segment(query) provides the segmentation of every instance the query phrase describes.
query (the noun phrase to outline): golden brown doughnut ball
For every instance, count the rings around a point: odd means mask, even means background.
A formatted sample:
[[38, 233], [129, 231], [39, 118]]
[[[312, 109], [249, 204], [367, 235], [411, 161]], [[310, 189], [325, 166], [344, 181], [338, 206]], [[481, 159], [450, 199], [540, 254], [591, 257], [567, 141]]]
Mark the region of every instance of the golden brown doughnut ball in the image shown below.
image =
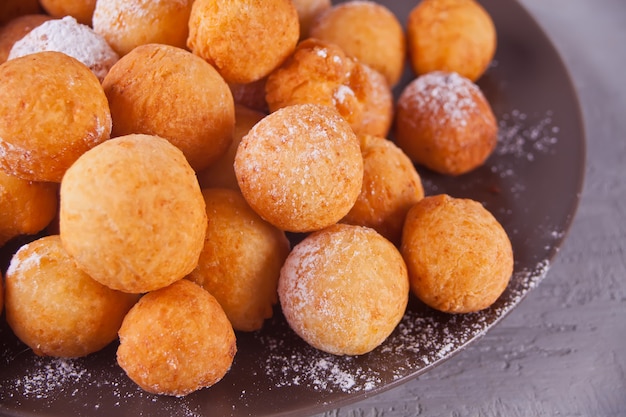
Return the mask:
[[31, 14], [17, 17], [6, 23], [4, 26], [0, 26], [0, 64], [6, 61], [15, 42], [16, 42], [22, 38], [33, 29], [46, 21], [52, 19], [52, 17], [44, 14]]
[[289, 325], [303, 339], [315, 348], [336, 355], [361, 355], [374, 349], [386, 339], [402, 318], [408, 302], [409, 286], [406, 266], [398, 249], [386, 239], [370, 228], [341, 224], [337, 224], [312, 234], [296, 245], [288, 257], [281, 271], [278, 288], [281, 307]]
[[213, 188], [202, 190], [207, 207], [208, 225], [204, 248], [200, 256], [198, 267], [187, 277], [200, 285], [216, 298], [224, 310], [235, 330], [246, 331], [253, 331], [261, 328], [265, 319], [272, 317], [273, 307], [277, 302], [277, 282], [281, 267], [290, 250], [290, 244], [284, 232], [264, 221], [249, 207], [239, 191]]
[[490, 105], [477, 85], [456, 73], [450, 73], [437, 71], [420, 76], [409, 84], [402, 92], [397, 102], [395, 133], [396, 142], [412, 160], [442, 174], [453, 175], [464, 174], [482, 165], [495, 149], [497, 138], [497, 123]]
[[53, 219], [56, 215], [58, 207], [58, 184], [54, 183], [38, 182], [27, 181], [8, 174], [0, 170], [0, 247], [12, 238], [22, 235], [34, 234], [44, 229]]
[[97, 0], [92, 20], [94, 30], [102, 35], [116, 52], [121, 56], [126, 54], [139, 45], [154, 43], [166, 44], [185, 49], [189, 32], [188, 23], [193, 0], [160, 1], [136, 0]]
[[81, 154], [109, 138], [111, 129], [111, 116], [107, 100], [98, 78], [81, 62], [61, 52], [46, 51], [10, 60], [0, 65], [0, 157], [0, 168], [6, 172], [27, 180], [60, 182], [65, 171]]
[[320, 229], [337, 222], [347, 214], [359, 195], [363, 174], [363, 160], [360, 152], [358, 139], [350, 127], [333, 107], [311, 104], [304, 104], [285, 107], [265, 117], [242, 139], [236, 154], [234, 167], [239, 186], [247, 202], [264, 219], [282, 230], [297, 232], [306, 232]]
[[419, 75], [434, 71], [443, 71], [456, 72], [473, 81], [477, 80], [483, 74], [494, 57], [497, 41], [495, 26], [488, 12], [475, 0], [423, 0], [410, 12], [407, 23], [407, 37], [410, 62], [415, 73]]
[[98, 34], [90, 27], [80, 23], [70, 15], [60, 19], [54, 19], [43, 23], [32, 30], [14, 44], [7, 59], [12, 59], [29, 54], [46, 51], [55, 51], [62, 52], [75, 58], [91, 69], [101, 82], [109, 70], [117, 61], [119, 57], [102, 36]]
[[2, 0], [0, 3], [0, 26], [19, 16], [31, 14], [39, 14], [43, 12], [41, 8], [38, 0]]
[[405, 216], [409, 209], [424, 196], [424, 192], [420, 176], [413, 164], [406, 154], [392, 142], [384, 138], [365, 135], [360, 137], [360, 142], [364, 163], [363, 185], [359, 197], [350, 211], [342, 221], [349, 224], [371, 227], [395, 244], [399, 245]]
[[386, 137], [393, 118], [393, 96], [384, 76], [356, 60], [347, 56], [342, 49], [333, 44], [313, 39], [307, 39], [300, 43], [292, 56], [269, 76], [266, 85], [266, 98], [271, 112], [295, 104], [313, 103], [335, 107], [357, 134], [368, 134]]
[[80, 267], [99, 282], [114, 289], [132, 293], [141, 293], [164, 287], [188, 274], [197, 266], [199, 255], [202, 250], [207, 223], [204, 201], [195, 174], [180, 150], [164, 139], [155, 136], [135, 134], [112, 139], [82, 155], [68, 170], [61, 185], [60, 196], [60, 235], [64, 246]]
[[81, 357], [100, 350], [116, 339], [118, 331], [125, 315], [137, 300], [137, 296], [110, 289], [92, 279], [85, 273], [79, 269], [63, 248], [58, 235], [51, 235], [37, 240], [21, 247], [13, 257], [6, 274], [6, 317], [8, 323], [18, 338], [32, 349], [36, 355], [62, 357]]
[[314, 20], [309, 33], [311, 37], [335, 44], [342, 48], [347, 55], [357, 58], [361, 62], [378, 71], [384, 75], [390, 86], [394, 86], [399, 80], [403, 72], [406, 55], [406, 41], [403, 27], [394, 14], [385, 6], [372, 1], [350, 1], [345, 3], [338, 4], [322, 13]]
[[215, 298], [199, 286], [189, 280], [180, 280], [167, 287], [145, 294], [126, 316], [119, 332], [120, 344], [117, 351], [117, 361], [129, 377], [145, 391], [156, 394], [176, 396], [183, 396], [202, 388], [211, 386], [221, 380], [230, 368], [237, 350], [234, 331], [223, 310]]
[[225, 154], [207, 168], [197, 173], [198, 180], [200, 184], [201, 188], [227, 188], [239, 191], [239, 187], [234, 169], [234, 162], [237, 149], [242, 138], [249, 132], [251, 128], [263, 118], [265, 114], [250, 109], [240, 105], [235, 105], [235, 125], [233, 139], [229, 148]]
[[426, 304], [435, 309], [449, 313], [467, 313], [482, 310], [493, 304], [503, 292], [508, 284], [513, 271], [513, 255], [511, 243], [505, 231], [498, 221], [478, 202], [468, 199], [453, 198], [447, 195], [438, 195], [423, 198], [408, 211], [404, 227], [401, 249], [402, 254], [407, 264], [412, 292]]
[[299, 24], [297, 11], [291, 0], [268, 0], [251, 2], [242, 0], [194, 0], [189, 22], [189, 36], [187, 44], [192, 51], [213, 65], [228, 83], [244, 84], [258, 80], [266, 76], [293, 52], [299, 37]]
[[81, 23], [87, 25], [91, 25], [93, 12], [96, 6], [96, 0], [39, 0], [42, 6], [52, 17], [61, 18], [67, 16], [71, 16]]
[[292, 0], [298, 13], [300, 28], [300, 39], [308, 38], [310, 29], [316, 17], [326, 10], [332, 7], [331, 0]]
[[149, 44], [139, 46], [123, 57], [113, 67], [103, 82], [103, 87], [109, 101], [113, 122], [112, 136], [121, 136], [134, 133], [139, 133], [159, 136], [167, 139], [181, 150], [194, 170], [203, 170], [226, 152], [232, 140], [235, 118], [233, 98], [228, 86], [214, 68], [202, 59], [185, 50], [173, 46], [158, 44]]

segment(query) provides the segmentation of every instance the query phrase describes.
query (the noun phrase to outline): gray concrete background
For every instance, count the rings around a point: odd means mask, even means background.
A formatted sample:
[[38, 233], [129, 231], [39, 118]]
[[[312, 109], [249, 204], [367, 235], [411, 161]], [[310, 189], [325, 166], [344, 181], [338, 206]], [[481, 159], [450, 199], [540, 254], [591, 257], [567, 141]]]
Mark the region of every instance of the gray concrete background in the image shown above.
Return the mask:
[[520, 0], [536, 19], [551, 39], [568, 67], [579, 96], [584, 118], [587, 140], [587, 161], [585, 185], [578, 212], [565, 242], [546, 278], [513, 312], [483, 338], [466, 350], [423, 376], [391, 390], [349, 406], [320, 415], [326, 417], [490, 416], [572, 416], [611, 417], [626, 416], [626, 106], [626, 0]]

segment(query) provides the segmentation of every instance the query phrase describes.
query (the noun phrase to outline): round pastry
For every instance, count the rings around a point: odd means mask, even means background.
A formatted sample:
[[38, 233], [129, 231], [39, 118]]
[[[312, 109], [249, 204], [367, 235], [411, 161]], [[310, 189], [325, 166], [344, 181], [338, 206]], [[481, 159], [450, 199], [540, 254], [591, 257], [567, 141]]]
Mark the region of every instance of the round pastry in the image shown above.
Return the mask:
[[103, 82], [103, 88], [108, 99], [113, 121], [112, 137], [135, 133], [139, 133], [159, 136], [167, 139], [181, 150], [194, 170], [204, 169], [226, 152], [232, 140], [235, 118], [233, 98], [228, 86], [214, 68], [202, 59], [185, 50], [173, 46], [158, 44], [140, 45], [119, 60], [113, 67]]
[[17, 236], [34, 234], [44, 229], [56, 216], [58, 200], [58, 184], [46, 182], [35, 182], [24, 180], [7, 174], [0, 169], [0, 247], [4, 245], [7, 241]]
[[43, 356], [68, 357], [81, 357], [100, 350], [116, 339], [119, 328], [125, 315], [137, 300], [137, 296], [113, 290], [95, 281], [79, 269], [63, 248], [58, 234], [39, 239], [21, 247], [13, 257], [6, 274], [6, 320], [18, 338], [32, 349], [35, 354]]
[[195, 268], [203, 246], [207, 222], [204, 201], [195, 174], [180, 150], [164, 139], [154, 136], [135, 134], [112, 139], [85, 153], [68, 170], [61, 185], [60, 196], [60, 235], [65, 248], [81, 268], [97, 281], [114, 289], [132, 293], [142, 293], [164, 287], [182, 278]]
[[285, 107], [265, 117], [242, 139], [235, 157], [234, 167], [239, 186], [247, 202], [262, 218], [283, 230], [295, 232], [306, 232], [320, 229], [335, 223], [346, 215], [358, 197], [361, 188], [363, 172], [363, 163], [358, 140], [350, 127], [334, 108], [316, 104], [305, 104]]
[[406, 56], [406, 41], [403, 27], [394, 14], [386, 7], [372, 1], [350, 1], [345, 3], [338, 4], [322, 13], [314, 20], [309, 33], [311, 37], [335, 44], [342, 48], [347, 55], [357, 58], [361, 62], [378, 71], [384, 75], [390, 86], [396, 85], [403, 73]]
[[207, 168], [197, 173], [198, 180], [200, 184], [201, 188], [226, 188], [239, 190], [239, 186], [237, 180], [234, 169], [234, 161], [238, 146], [244, 136], [249, 132], [251, 128], [263, 118], [265, 114], [259, 112], [239, 105], [235, 105], [235, 125], [233, 139], [229, 148], [225, 154]]
[[0, 64], [6, 61], [15, 42], [16, 42], [22, 38], [33, 29], [43, 23], [53, 18], [43, 14], [31, 14], [17, 17], [8, 22], [4, 26], [0, 26]]
[[308, 38], [310, 29], [316, 17], [324, 11], [332, 7], [331, 0], [292, 0], [298, 13], [300, 28], [300, 39]]
[[453, 198], [447, 195], [437, 195], [424, 198], [414, 205], [407, 214], [402, 238], [401, 251], [408, 268], [412, 292], [426, 304], [435, 309], [449, 313], [467, 313], [482, 310], [492, 305], [505, 290], [513, 271], [513, 255], [511, 243], [504, 229], [491, 213], [478, 202], [468, 199]]
[[109, 138], [111, 129], [111, 116], [107, 100], [99, 80], [83, 63], [61, 52], [46, 51], [10, 60], [0, 65], [0, 157], [0, 168], [6, 172], [27, 180], [60, 182], [65, 170], [84, 152]]
[[75, 58], [84, 64], [102, 81], [109, 70], [119, 58], [117, 54], [108, 44], [105, 39], [88, 26], [79, 23], [73, 17], [67, 16], [61, 19], [48, 20], [32, 30], [14, 44], [7, 59], [12, 59], [34, 53], [45, 51], [56, 51], [64, 53]]
[[93, 12], [96, 6], [96, 0], [40, 0], [41, 5], [47, 12], [50, 15], [57, 18], [61, 18], [67, 16], [71, 16], [81, 23], [87, 25], [91, 25]]
[[369, 68], [353, 58], [348, 57], [337, 45], [309, 38], [300, 43], [292, 56], [269, 76], [266, 85], [266, 99], [271, 112], [295, 104], [313, 103], [335, 107], [357, 134], [368, 134], [386, 137], [393, 118], [393, 97], [389, 86], [382, 74]]
[[147, 294], [140, 299], [126, 316], [119, 332], [120, 343], [117, 352], [117, 361], [129, 377], [145, 391], [156, 394], [176, 396], [183, 396], [202, 388], [211, 386], [221, 380], [231, 367], [236, 351], [236, 338], [232, 327], [217, 300], [201, 287], [187, 280], [180, 280], [166, 287]]
[[125, 55], [137, 46], [150, 43], [157, 43], [170, 45], [182, 48], [186, 48], [186, 41], [189, 33], [188, 22], [193, 0], [160, 1], [138, 0], [97, 0], [92, 19], [94, 30], [103, 36], [114, 50], [121, 56]]
[[359, 355], [369, 352], [381, 344], [395, 328], [403, 316], [408, 302], [409, 286], [406, 266], [398, 249], [386, 239], [370, 228], [341, 224], [337, 224], [312, 234], [296, 245], [287, 259], [281, 271], [278, 288], [281, 307], [289, 325], [300, 337], [315, 348], [336, 355]]
[[246, 331], [253, 331], [261, 328], [265, 319], [270, 318], [273, 313], [273, 307], [277, 302], [277, 282], [281, 267], [290, 250], [290, 244], [285, 233], [261, 219], [248, 205], [239, 192], [232, 189], [203, 189], [203, 194], [207, 207], [208, 225], [204, 248], [200, 255], [198, 267], [187, 277], [200, 285], [216, 298], [221, 305], [235, 330]]
[[497, 123], [490, 105], [478, 87], [468, 79], [454, 73], [436, 71], [420, 76], [409, 84], [402, 92], [397, 102], [395, 133], [396, 142], [412, 160], [442, 174], [453, 175], [464, 174], [482, 165], [495, 149], [497, 138]]
[[34, 14], [38, 14], [43, 13], [38, 0], [2, 0], [0, 3], [0, 26], [5, 24], [13, 19], [23, 15]]
[[456, 72], [474, 82], [484, 73], [494, 57], [497, 41], [497, 36], [494, 24], [491, 17], [485, 9], [475, 0], [423, 0], [409, 14], [407, 26], [408, 53], [411, 65], [415, 73], [419, 75], [434, 71]]
[[265, 0], [261, 2], [250, 2], [226, 0], [194, 0], [189, 23], [189, 36], [187, 44], [192, 51], [206, 60], [216, 68], [228, 83], [246, 84], [260, 79], [266, 76], [293, 52], [299, 37], [299, 24], [297, 11], [291, 0]]
[[395, 244], [399, 245], [405, 216], [409, 209], [424, 196], [424, 192], [420, 176], [408, 156], [392, 142], [384, 138], [364, 135], [360, 137], [364, 166], [363, 184], [359, 197], [350, 211], [341, 222], [357, 225], [371, 227]]

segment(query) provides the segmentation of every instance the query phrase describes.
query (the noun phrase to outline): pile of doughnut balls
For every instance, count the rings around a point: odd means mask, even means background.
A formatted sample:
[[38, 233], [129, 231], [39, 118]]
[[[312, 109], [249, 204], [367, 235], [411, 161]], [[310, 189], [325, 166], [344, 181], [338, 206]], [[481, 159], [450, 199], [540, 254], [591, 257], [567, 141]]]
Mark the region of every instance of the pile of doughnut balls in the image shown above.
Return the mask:
[[[425, 196], [417, 168], [458, 177], [484, 164], [496, 145], [497, 124], [489, 104], [475, 82], [491, 63], [497, 43], [494, 26], [488, 13], [474, 0], [417, 0], [404, 27], [386, 6], [364, 0], [333, 4], [328, 0], [175, 0], [150, 2], [142, 0], [4, 0], [0, 12], [0, 246], [25, 235], [37, 236], [13, 254], [3, 280], [5, 317], [13, 331], [37, 356], [84, 357], [118, 340], [117, 361], [129, 377], [147, 392], [180, 397], [216, 383], [229, 371], [237, 350], [235, 333], [259, 331], [278, 303], [292, 330], [313, 347], [337, 355], [362, 355], [382, 344], [404, 316], [410, 292], [431, 308], [454, 315], [488, 308], [504, 292], [513, 271], [512, 245], [500, 223], [478, 202], [442, 194]], [[402, 76], [407, 59], [415, 76], [395, 101], [392, 91]]]

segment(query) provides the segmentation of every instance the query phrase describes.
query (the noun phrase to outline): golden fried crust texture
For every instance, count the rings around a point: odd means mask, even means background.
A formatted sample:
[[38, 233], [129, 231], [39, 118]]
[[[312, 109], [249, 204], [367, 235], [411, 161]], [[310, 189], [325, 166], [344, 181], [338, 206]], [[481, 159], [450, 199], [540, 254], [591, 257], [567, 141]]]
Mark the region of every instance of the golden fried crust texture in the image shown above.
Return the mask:
[[9, 240], [20, 235], [34, 234], [45, 228], [56, 216], [58, 207], [58, 184], [46, 182], [34, 182], [21, 179], [0, 171], [0, 247]]
[[0, 168], [6, 172], [27, 180], [59, 182], [68, 167], [82, 154], [110, 137], [112, 120], [106, 96], [98, 79], [83, 63], [63, 53], [46, 51], [10, 60], [0, 65], [0, 157]]
[[186, 48], [186, 41], [189, 33], [188, 22], [191, 11], [193, 0], [150, 1], [142, 0], [97, 0], [92, 19], [94, 30], [103, 36], [114, 50], [122, 57], [136, 47], [144, 44], [155, 43], [164, 44], [182, 48]]
[[513, 255], [511, 243], [505, 231], [498, 221], [478, 202], [472, 200], [454, 198], [443, 194], [426, 197], [414, 205], [409, 212], [405, 222], [401, 250], [408, 268], [412, 292], [425, 303], [435, 309], [450, 313], [467, 313], [482, 310], [492, 305], [504, 291], [511, 277], [513, 270]]
[[157, 44], [146, 44], [138, 47], [120, 59], [111, 69], [103, 82], [103, 87], [109, 102], [113, 123], [112, 137], [136, 133], [140, 133], [159, 136], [167, 139], [181, 150], [194, 170], [202, 170], [224, 154], [232, 141], [235, 120], [234, 101], [228, 85], [212, 66], [200, 58], [185, 50], [173, 46]]
[[140, 299], [125, 318], [119, 332], [120, 344], [117, 351], [117, 361], [131, 379], [147, 392], [164, 395], [183, 396], [202, 388], [211, 386], [221, 380], [231, 367], [236, 351], [236, 338], [232, 327], [217, 300], [201, 287], [188, 280], [180, 280], [165, 288], [149, 293]]
[[365, 135], [360, 137], [361, 149], [364, 161], [364, 172], [362, 189], [356, 202], [348, 214], [341, 221], [345, 223], [371, 227], [395, 244], [399, 245], [405, 216], [409, 209], [424, 196], [424, 192], [421, 179], [414, 165], [405, 153], [392, 142], [384, 138]]
[[342, 48], [348, 55], [356, 58], [361, 62], [383, 74], [390, 86], [395, 85], [399, 80], [403, 72], [406, 58], [406, 42], [403, 28], [395, 15], [386, 7], [372, 1], [352, 1], [336, 5], [317, 16], [311, 26], [310, 33], [311, 37], [335, 44]]
[[300, 39], [304, 39], [308, 37], [311, 26], [318, 15], [332, 7], [332, 3], [331, 0], [293, 0], [294, 5], [298, 13], [300, 28]]
[[219, 301], [235, 330], [253, 331], [261, 328], [265, 319], [270, 318], [273, 313], [273, 307], [277, 302], [277, 283], [280, 269], [290, 250], [290, 245], [285, 233], [263, 220], [251, 209], [238, 191], [226, 189], [204, 189], [203, 194], [207, 207], [208, 225], [204, 248], [201, 254], [198, 266], [188, 277], [211, 293]]
[[311, 103], [335, 107], [357, 134], [367, 134], [386, 137], [393, 118], [393, 97], [389, 86], [383, 75], [349, 56], [337, 45], [310, 38], [299, 43], [295, 51], [284, 64], [271, 73], [266, 83], [266, 99], [271, 112], [289, 105]]
[[235, 125], [232, 143], [226, 153], [213, 163], [207, 168], [197, 173], [198, 178], [201, 188], [226, 188], [235, 190], [239, 190], [239, 186], [237, 180], [234, 170], [234, 161], [238, 146], [242, 139], [250, 130], [254, 125], [264, 118], [266, 114], [248, 108], [240, 105], [235, 105]]
[[369, 352], [381, 344], [389, 335], [400, 321], [405, 311], [409, 294], [409, 285], [406, 267], [401, 255], [394, 245], [370, 228], [341, 224], [337, 224], [312, 234], [295, 246], [281, 270], [278, 289], [281, 307], [291, 328], [310, 345], [323, 351], [338, 355], [359, 355]]
[[40, 0], [41, 5], [46, 11], [50, 15], [57, 18], [62, 18], [66, 16], [72, 16], [80, 23], [91, 26], [93, 13], [96, 6], [96, 0]]
[[116, 339], [119, 328], [125, 315], [137, 300], [138, 296], [113, 290], [95, 281], [77, 267], [72, 259], [63, 248], [58, 234], [39, 239], [24, 246], [13, 256], [6, 275], [6, 315], [7, 321], [16, 335], [38, 355], [61, 357], [81, 357], [100, 350]]
[[490, 105], [477, 85], [456, 73], [435, 71], [421, 76], [410, 83], [402, 92], [398, 100], [395, 129], [396, 142], [413, 161], [441, 174], [456, 176], [466, 173], [482, 165], [495, 149], [498, 130], [497, 122]]
[[423, 0], [410, 12], [407, 24], [408, 54], [414, 71], [419, 75], [438, 70], [457, 72], [472, 81], [476, 81], [485, 72], [492, 60], [496, 49], [497, 37], [494, 24], [488, 12], [475, 0]]
[[189, 21], [189, 36], [187, 44], [190, 49], [213, 65], [228, 83], [244, 84], [258, 80], [266, 76], [293, 52], [299, 37], [299, 23], [297, 11], [291, 0], [236, 1], [230, 0], [194, 0]]
[[283, 108], [265, 117], [242, 139], [236, 154], [234, 167], [239, 186], [246, 201], [264, 219], [282, 230], [300, 232], [318, 230], [337, 222], [347, 214], [359, 195], [363, 174], [363, 161], [357, 137], [346, 122], [332, 107], [312, 104], [303, 104]]
[[91, 277], [112, 288], [131, 293], [141, 293], [164, 287], [185, 276], [195, 268], [203, 246], [207, 222], [204, 201], [195, 174], [180, 151], [166, 140], [155, 136], [134, 134], [112, 139], [84, 154], [67, 172], [61, 185], [60, 224], [60, 235], [66, 250]]

